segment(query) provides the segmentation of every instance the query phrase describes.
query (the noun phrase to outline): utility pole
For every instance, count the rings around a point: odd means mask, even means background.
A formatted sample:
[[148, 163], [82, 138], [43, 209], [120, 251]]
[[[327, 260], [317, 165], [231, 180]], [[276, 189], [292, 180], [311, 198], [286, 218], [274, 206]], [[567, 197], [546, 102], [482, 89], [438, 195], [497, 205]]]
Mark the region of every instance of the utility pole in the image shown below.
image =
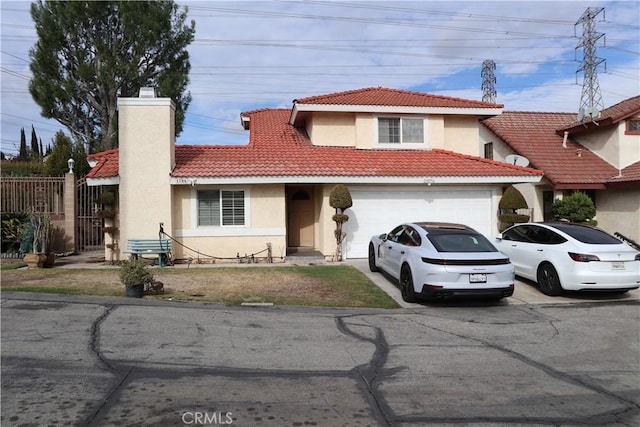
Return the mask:
[[594, 123], [604, 106], [598, 80], [597, 71], [599, 65], [606, 61], [605, 59], [597, 57], [596, 43], [604, 36], [604, 33], [598, 33], [595, 29], [595, 20], [596, 16], [605, 11], [603, 7], [599, 8], [589, 7], [585, 11], [581, 17], [574, 26], [574, 34], [578, 25], [582, 25], [582, 34], [580, 43], [577, 45], [576, 50], [582, 48], [583, 51], [582, 62], [576, 73], [584, 72], [583, 83], [579, 110], [578, 115], [578, 121], [582, 121], [588, 119]]
[[496, 78], [494, 72], [496, 68], [495, 61], [491, 60], [484, 60], [482, 66], [481, 76], [483, 80], [482, 83], [482, 88], [483, 94], [482, 101], [491, 103], [495, 103], [497, 94], [495, 88]]

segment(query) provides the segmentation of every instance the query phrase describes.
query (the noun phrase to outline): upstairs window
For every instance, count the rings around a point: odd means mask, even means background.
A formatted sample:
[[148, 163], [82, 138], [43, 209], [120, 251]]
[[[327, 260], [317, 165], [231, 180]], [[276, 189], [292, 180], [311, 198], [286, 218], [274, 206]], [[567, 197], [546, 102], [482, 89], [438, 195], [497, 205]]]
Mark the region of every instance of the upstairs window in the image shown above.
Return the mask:
[[419, 118], [378, 117], [378, 144], [425, 144], [424, 119]]
[[631, 134], [636, 135], [640, 134], [640, 117], [633, 117], [635, 118], [630, 118], [626, 120], [626, 134]]
[[491, 142], [484, 144], [484, 158], [489, 159], [493, 159], [493, 143]]
[[245, 210], [244, 191], [198, 190], [198, 226], [240, 226], [245, 225]]

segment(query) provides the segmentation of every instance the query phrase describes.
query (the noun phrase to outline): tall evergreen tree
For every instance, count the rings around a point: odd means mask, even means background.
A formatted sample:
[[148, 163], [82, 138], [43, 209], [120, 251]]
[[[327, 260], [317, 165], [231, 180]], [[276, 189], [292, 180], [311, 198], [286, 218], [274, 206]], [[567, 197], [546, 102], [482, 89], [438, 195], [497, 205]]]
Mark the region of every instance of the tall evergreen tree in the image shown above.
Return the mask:
[[55, 135], [53, 141], [53, 147], [45, 160], [44, 173], [48, 176], [58, 176], [63, 175], [68, 172], [68, 159], [73, 158], [75, 162], [74, 171], [78, 176], [82, 176], [88, 172], [89, 168], [86, 158], [86, 152], [81, 144], [74, 144], [70, 138], [61, 131], [58, 131]]
[[32, 124], [31, 140], [30, 145], [31, 143], [31, 159], [35, 161], [39, 161], [40, 160], [42, 156], [40, 151], [39, 148], [37, 136], [34, 128]]
[[32, 77], [29, 86], [30, 94], [39, 106], [44, 117], [55, 119], [68, 128], [73, 139], [93, 152], [117, 147], [116, 101], [118, 97], [137, 96], [140, 88], [147, 86], [155, 87], [159, 95], [170, 98], [176, 103], [176, 134], [181, 132], [185, 112], [191, 100], [190, 93], [186, 92], [190, 64], [187, 47], [194, 39], [195, 23], [186, 24], [187, 8], [181, 9], [172, 1], [39, 1], [32, 3], [31, 13], [39, 39], [30, 52]]
[[18, 157], [18, 160], [24, 161], [28, 161], [29, 159], [29, 152], [27, 148], [26, 139], [24, 128], [21, 128], [20, 145]]

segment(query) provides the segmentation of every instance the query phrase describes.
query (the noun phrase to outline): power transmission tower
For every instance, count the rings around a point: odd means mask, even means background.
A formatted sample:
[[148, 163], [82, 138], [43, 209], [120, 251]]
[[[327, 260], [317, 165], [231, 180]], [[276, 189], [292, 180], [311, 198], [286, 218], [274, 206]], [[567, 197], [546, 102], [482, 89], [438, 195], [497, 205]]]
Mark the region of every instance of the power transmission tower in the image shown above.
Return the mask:
[[496, 78], [494, 72], [496, 68], [496, 63], [492, 60], [485, 60], [482, 64], [481, 78], [483, 79], [482, 84], [483, 98], [481, 99], [485, 102], [495, 103], [497, 94], [495, 88]]
[[588, 7], [574, 26], [574, 34], [576, 26], [582, 25], [582, 34], [580, 43], [577, 45], [576, 50], [582, 48], [583, 52], [582, 64], [575, 73], [584, 72], [578, 120], [581, 121], [587, 118], [593, 121], [599, 116], [600, 112], [604, 107], [597, 74], [598, 66], [603, 63], [605, 59], [597, 57], [596, 44], [604, 35], [604, 33], [598, 33], [595, 29], [595, 20], [596, 16], [603, 12], [604, 8], [598, 8]]

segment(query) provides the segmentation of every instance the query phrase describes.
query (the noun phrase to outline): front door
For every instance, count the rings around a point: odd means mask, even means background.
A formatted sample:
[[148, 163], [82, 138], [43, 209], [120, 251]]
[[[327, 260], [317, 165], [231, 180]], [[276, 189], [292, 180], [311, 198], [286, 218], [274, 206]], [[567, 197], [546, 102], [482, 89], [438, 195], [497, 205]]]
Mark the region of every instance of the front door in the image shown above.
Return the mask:
[[288, 195], [288, 247], [314, 247], [314, 210], [312, 194], [312, 189], [309, 187], [292, 188]]

